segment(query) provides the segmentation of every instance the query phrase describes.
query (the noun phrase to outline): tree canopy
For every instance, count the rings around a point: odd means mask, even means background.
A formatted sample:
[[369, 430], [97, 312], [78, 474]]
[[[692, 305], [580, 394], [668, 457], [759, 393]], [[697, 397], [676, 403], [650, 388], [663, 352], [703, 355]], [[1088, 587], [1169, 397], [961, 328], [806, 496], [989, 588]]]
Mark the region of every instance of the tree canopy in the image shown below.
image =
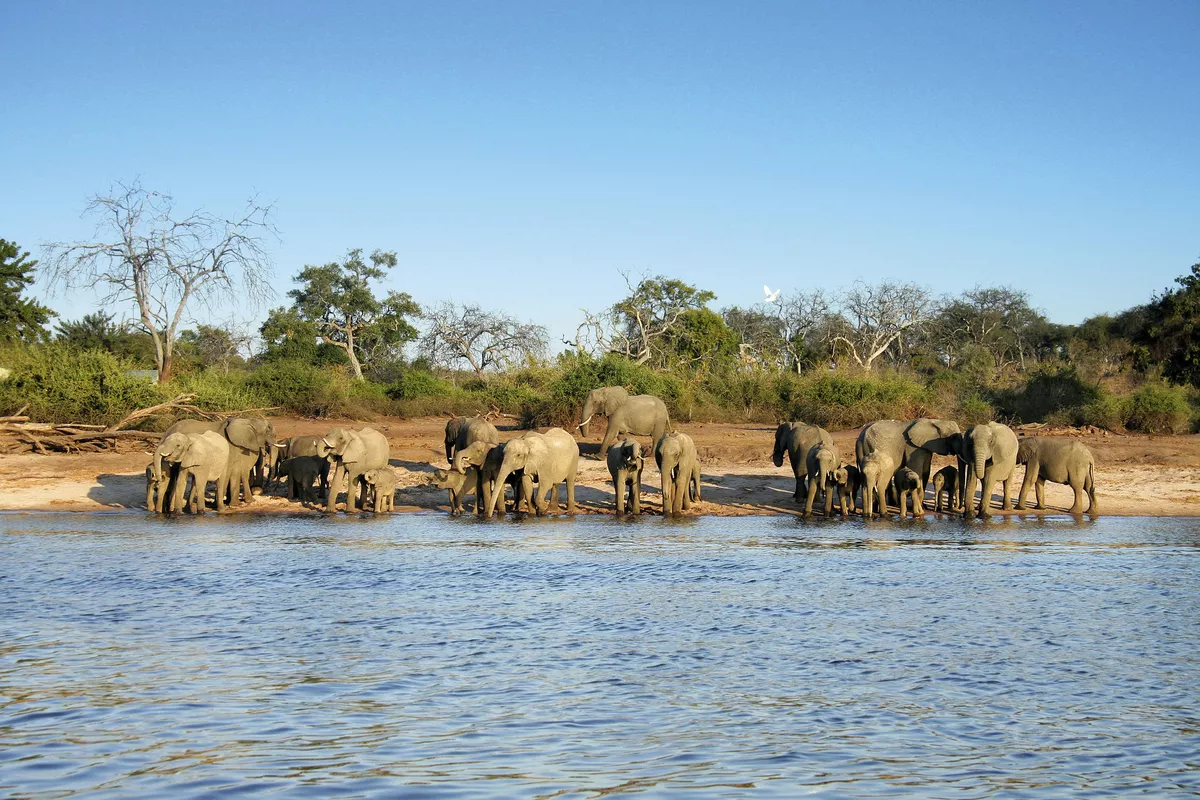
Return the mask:
[[55, 314], [48, 308], [22, 295], [34, 280], [33, 271], [38, 262], [29, 258], [29, 252], [22, 252], [15, 243], [0, 238], [0, 340], [5, 342], [18, 341], [32, 342], [45, 340], [48, 336], [46, 325]]

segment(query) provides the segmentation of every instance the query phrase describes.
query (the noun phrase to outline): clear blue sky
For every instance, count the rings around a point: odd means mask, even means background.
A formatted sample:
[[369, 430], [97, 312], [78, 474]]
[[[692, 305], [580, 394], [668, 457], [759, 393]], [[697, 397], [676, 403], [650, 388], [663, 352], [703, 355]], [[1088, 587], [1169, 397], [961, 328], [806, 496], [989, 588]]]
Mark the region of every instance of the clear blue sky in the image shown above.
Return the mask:
[[[78, 217], [88, 196], [136, 176], [187, 206], [231, 214], [254, 191], [277, 201], [279, 305], [301, 266], [337, 259], [351, 247], [395, 249], [400, 263], [388, 283], [426, 304], [445, 299], [476, 302], [546, 324], [557, 336], [574, 330], [581, 306], [598, 310], [622, 296], [618, 270], [673, 275], [718, 293], [713, 307], [761, 301], [762, 288], [843, 287], [856, 279], [909, 278], [944, 293], [996, 282], [1023, 288], [1055, 321], [1070, 322], [1144, 301], [1200, 258], [1200, 2], [799, 2], [212, 2], [197, 2], [0, 2], [0, 92], [7, 120], [0, 138], [0, 235], [37, 253], [40, 242], [86, 235], [91, 227]], [[69, 318], [91, 310], [86, 296], [50, 299]]]

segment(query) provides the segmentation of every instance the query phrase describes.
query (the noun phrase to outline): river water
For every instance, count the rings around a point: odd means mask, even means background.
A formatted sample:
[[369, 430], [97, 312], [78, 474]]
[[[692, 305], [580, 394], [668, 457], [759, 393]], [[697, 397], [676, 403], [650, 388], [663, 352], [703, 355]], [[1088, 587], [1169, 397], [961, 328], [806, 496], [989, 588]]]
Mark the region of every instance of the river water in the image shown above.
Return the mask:
[[442, 516], [148, 518], [140, 515], [0, 515], [0, 797], [199, 797], [248, 794], [345, 797], [852, 796], [990, 797], [1185, 796], [1200, 790], [1200, 521], [1173, 519], [809, 522], [788, 518], [580, 519], [485, 523]]

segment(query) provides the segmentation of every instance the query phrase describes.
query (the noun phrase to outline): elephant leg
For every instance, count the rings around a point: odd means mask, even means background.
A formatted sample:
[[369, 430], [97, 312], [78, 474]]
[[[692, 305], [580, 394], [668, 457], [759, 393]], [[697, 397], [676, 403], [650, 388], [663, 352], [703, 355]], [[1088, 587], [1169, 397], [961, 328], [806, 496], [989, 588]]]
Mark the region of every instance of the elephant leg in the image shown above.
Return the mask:
[[1016, 510], [1025, 510], [1027, 506], [1026, 503], [1026, 497], [1029, 490], [1033, 484], [1038, 471], [1036, 463], [1031, 459], [1026, 465], [1025, 473], [1018, 494]]
[[330, 480], [329, 489], [326, 500], [326, 512], [333, 513], [336, 509], [336, 500], [346, 473], [345, 467], [340, 463], [332, 465], [332, 476]]
[[803, 516], [808, 517], [812, 515], [812, 509], [817, 492], [817, 482], [814, 480], [809, 480], [804, 509]]
[[978, 515], [981, 518], [986, 518], [990, 516], [991, 495], [993, 486], [992, 471], [992, 467], [986, 466], [982, 480], [981, 493]]
[[608, 450], [616, 440], [618, 436], [621, 432], [619, 422], [610, 416], [607, 421], [605, 433], [601, 445], [599, 453], [599, 460], [604, 461]]
[[1045, 479], [1039, 476], [1036, 481], [1035, 488], [1035, 494], [1037, 503], [1036, 506], [1037, 509], [1044, 509], [1045, 507], [1044, 491]]
[[575, 497], [575, 490], [576, 476], [572, 474], [567, 476], [566, 483], [567, 506], [566, 513], [573, 516], [576, 512]]
[[914, 508], [914, 517], [919, 517], [924, 516], [925, 510], [922, 493], [919, 489], [913, 496]]
[[1011, 487], [1012, 476], [1010, 472], [1010, 476], [1001, 482], [1003, 495], [1002, 504], [1002, 509], [1006, 511], [1012, 510]]
[[697, 502], [702, 501], [701, 486], [701, 473], [698, 461], [693, 468], [692, 477], [692, 482], [695, 490], [694, 499]]
[[476, 475], [476, 480], [475, 505], [474, 509], [476, 516], [483, 516], [490, 507], [491, 494], [490, 487], [484, 480], [481, 467], [468, 467], [469, 473]]
[[1074, 500], [1073, 504], [1069, 510], [1069, 513], [1076, 515], [1082, 514], [1083, 510], [1083, 494], [1084, 496], [1083, 486], [1081, 481], [1076, 480], [1070, 484], [1074, 494]]
[[186, 488], [187, 478], [186, 474], [180, 474], [175, 480], [170, 505], [170, 509], [172, 513], [178, 513], [182, 510], [184, 502], [184, 496]]

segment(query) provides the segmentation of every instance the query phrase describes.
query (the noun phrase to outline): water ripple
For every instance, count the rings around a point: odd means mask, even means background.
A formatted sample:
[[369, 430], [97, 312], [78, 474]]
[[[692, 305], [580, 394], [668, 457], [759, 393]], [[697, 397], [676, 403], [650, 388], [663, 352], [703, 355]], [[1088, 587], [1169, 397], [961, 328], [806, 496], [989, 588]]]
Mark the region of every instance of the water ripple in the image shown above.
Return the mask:
[[351, 520], [227, 517], [182, 524], [127, 515], [7, 515], [0, 517], [0, 795], [19, 797], [168, 795], [182, 798], [271, 793], [357, 797], [597, 797], [605, 795], [943, 797], [1192, 796], [1200, 788], [1200, 593], [1200, 523], [1184, 520], [1118, 519], [808, 523], [790, 519], [574, 520], [489, 524], [425, 514]]

